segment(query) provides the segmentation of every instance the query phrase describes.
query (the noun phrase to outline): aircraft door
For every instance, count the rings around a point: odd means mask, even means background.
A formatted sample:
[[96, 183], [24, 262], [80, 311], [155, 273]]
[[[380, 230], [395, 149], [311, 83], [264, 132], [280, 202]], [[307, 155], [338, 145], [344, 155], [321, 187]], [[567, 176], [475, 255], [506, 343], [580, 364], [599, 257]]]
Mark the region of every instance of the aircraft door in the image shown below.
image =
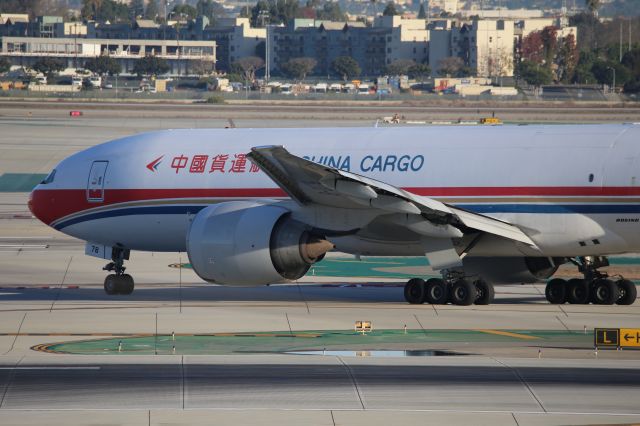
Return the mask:
[[105, 176], [108, 164], [108, 161], [94, 161], [91, 167], [87, 188], [87, 201], [92, 202], [104, 202], [104, 184]]

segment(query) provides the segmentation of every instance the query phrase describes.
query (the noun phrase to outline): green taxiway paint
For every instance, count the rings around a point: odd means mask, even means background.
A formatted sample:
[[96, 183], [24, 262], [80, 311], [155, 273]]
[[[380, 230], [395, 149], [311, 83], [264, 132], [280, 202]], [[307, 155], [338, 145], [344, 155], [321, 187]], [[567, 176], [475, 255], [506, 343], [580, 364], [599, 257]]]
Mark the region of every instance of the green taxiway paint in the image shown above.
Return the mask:
[[[410, 279], [416, 276], [426, 277], [439, 276], [430, 269], [426, 257], [363, 257], [359, 260], [354, 257], [331, 257], [323, 260], [313, 265], [307, 274], [307, 279], [314, 276], [321, 277], [354, 277]], [[609, 259], [612, 265], [640, 265], [640, 257], [613, 257]], [[182, 268], [191, 268], [191, 264], [183, 263]]]
[[34, 346], [32, 349], [53, 353], [86, 354], [155, 354], [206, 355], [238, 353], [276, 353], [306, 350], [379, 350], [432, 349], [439, 344], [458, 342], [507, 344], [517, 342], [525, 342], [536, 345], [559, 345], [566, 344], [588, 348], [593, 344], [593, 332], [542, 330], [406, 330], [375, 330], [364, 335], [351, 331], [300, 331], [293, 334], [286, 332], [226, 333], [195, 335], [176, 335], [175, 339], [170, 335], [152, 335], [64, 342]]
[[[387, 278], [409, 279], [417, 275], [426, 276], [430, 274], [436, 276], [428, 268], [429, 263], [425, 257], [364, 257], [360, 260], [353, 258], [333, 258], [325, 259], [313, 265], [310, 269], [306, 276], [311, 277], [315, 276], [320, 277], [354, 277]], [[190, 263], [184, 263], [180, 265], [184, 268], [191, 268]], [[411, 271], [403, 271], [402, 268], [411, 268]], [[172, 264], [171, 267], [177, 267], [179, 264]], [[420, 272], [416, 275], [416, 268]]]
[[48, 175], [44, 174], [18, 173], [6, 173], [1, 175], [0, 176], [0, 192], [29, 192]]

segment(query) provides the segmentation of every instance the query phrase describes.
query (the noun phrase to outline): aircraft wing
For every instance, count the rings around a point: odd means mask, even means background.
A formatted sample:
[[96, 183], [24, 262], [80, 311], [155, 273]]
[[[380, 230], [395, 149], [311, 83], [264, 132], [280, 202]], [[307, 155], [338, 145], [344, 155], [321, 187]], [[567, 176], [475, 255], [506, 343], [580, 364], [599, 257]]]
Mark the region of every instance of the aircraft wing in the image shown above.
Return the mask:
[[468, 232], [485, 232], [536, 247], [535, 243], [519, 228], [512, 224], [483, 215], [463, 210], [427, 197], [418, 196], [386, 183], [345, 171], [319, 164], [291, 154], [282, 146], [253, 147], [247, 157], [258, 166], [282, 189], [294, 200], [301, 205], [315, 204], [333, 207], [357, 209], [377, 209], [384, 213], [401, 213], [415, 216], [408, 223], [413, 230], [422, 225], [428, 226], [432, 233], [441, 230], [441, 237], [450, 237], [456, 235], [446, 231], [452, 227], [462, 231], [458, 236]]

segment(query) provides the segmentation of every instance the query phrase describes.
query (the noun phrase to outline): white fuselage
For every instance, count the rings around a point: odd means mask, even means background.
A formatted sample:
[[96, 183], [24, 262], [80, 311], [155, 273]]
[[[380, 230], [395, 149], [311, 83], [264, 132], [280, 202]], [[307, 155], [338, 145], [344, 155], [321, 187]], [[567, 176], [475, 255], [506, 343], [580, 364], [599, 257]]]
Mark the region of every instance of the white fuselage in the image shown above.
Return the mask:
[[[243, 156], [255, 145], [284, 145], [291, 153], [328, 166], [347, 170], [402, 188], [417, 195], [431, 198], [518, 225], [536, 244], [540, 251], [487, 239], [473, 253], [477, 256], [510, 256], [517, 255], [578, 256], [640, 251], [640, 125], [571, 125], [545, 126], [517, 126], [282, 129], [172, 130], [136, 135], [100, 145], [75, 154], [60, 163], [51, 182], [37, 186], [32, 194], [31, 209], [38, 218], [62, 232], [87, 241], [137, 250], [158, 251], [184, 251], [186, 235], [191, 218], [207, 205], [233, 199], [263, 199], [283, 203], [295, 210], [295, 204], [262, 172]], [[338, 250], [367, 254], [392, 255], [423, 254], [422, 247], [409, 235], [377, 235], [373, 226], [370, 232], [336, 240]]]

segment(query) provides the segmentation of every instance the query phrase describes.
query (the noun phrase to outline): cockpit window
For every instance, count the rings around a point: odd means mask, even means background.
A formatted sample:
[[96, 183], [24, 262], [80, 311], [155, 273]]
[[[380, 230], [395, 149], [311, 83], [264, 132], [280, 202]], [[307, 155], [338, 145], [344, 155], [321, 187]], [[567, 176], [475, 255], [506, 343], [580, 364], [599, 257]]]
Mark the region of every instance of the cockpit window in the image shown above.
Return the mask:
[[55, 177], [56, 172], [55, 168], [41, 183], [42, 184], [48, 184], [53, 182]]

